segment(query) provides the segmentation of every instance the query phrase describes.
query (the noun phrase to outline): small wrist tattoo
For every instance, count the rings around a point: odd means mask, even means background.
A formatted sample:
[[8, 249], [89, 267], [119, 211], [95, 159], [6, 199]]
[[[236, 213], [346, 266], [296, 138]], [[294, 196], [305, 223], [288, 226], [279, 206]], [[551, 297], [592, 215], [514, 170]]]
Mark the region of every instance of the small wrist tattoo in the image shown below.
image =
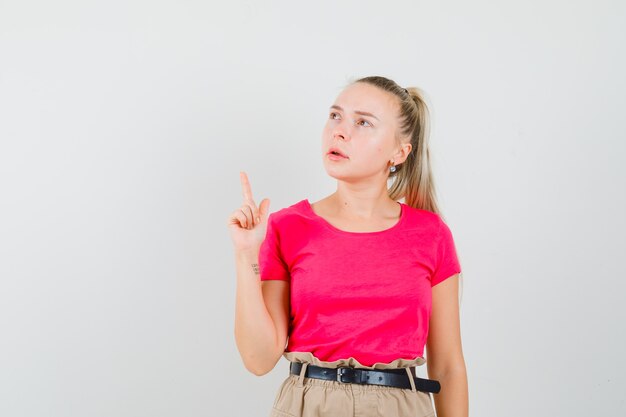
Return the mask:
[[259, 265], [257, 263], [253, 263], [252, 266], [255, 273], [256, 274], [258, 275], [259, 273]]

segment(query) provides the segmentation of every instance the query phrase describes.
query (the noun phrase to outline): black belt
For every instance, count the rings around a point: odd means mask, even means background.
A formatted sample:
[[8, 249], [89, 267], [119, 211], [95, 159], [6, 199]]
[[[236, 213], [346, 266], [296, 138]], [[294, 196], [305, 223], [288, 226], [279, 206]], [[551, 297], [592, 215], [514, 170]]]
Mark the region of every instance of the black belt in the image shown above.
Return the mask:
[[[329, 368], [316, 366], [309, 364], [305, 372], [304, 377], [328, 380], [335, 380], [342, 383], [370, 384], [397, 387], [399, 388], [412, 389], [405, 368], [383, 369], [371, 370], [367, 369], [347, 367]], [[410, 370], [417, 390], [435, 393], [440, 392], [440, 384], [437, 380], [433, 380], [415, 377], [415, 368], [410, 366]], [[290, 373], [299, 375], [303, 364], [299, 362], [290, 362]]]

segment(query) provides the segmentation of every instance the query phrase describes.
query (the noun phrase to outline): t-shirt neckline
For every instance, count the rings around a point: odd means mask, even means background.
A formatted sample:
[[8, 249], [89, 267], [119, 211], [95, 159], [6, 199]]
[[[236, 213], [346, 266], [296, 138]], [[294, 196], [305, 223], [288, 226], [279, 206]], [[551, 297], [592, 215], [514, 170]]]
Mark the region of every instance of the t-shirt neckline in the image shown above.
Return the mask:
[[406, 216], [406, 212], [405, 205], [401, 202], [396, 201], [400, 205], [401, 209], [400, 217], [396, 223], [392, 226], [386, 229], [381, 230], [377, 231], [367, 232], [355, 232], [343, 230], [338, 228], [334, 226], [325, 219], [313, 211], [311, 204], [307, 197], [304, 201], [304, 205], [310, 214], [320, 222], [330, 229], [338, 233], [346, 235], [359, 236], [366, 236], [383, 234], [392, 232], [400, 228]]

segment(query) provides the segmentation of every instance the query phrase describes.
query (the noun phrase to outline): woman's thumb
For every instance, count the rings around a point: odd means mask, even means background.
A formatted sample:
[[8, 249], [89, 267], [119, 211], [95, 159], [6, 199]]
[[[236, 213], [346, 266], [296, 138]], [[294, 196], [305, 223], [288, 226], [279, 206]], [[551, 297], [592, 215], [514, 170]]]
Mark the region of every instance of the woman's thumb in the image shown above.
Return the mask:
[[262, 221], [264, 221], [268, 215], [269, 211], [270, 200], [267, 197], [260, 202], [259, 209], [261, 220]]

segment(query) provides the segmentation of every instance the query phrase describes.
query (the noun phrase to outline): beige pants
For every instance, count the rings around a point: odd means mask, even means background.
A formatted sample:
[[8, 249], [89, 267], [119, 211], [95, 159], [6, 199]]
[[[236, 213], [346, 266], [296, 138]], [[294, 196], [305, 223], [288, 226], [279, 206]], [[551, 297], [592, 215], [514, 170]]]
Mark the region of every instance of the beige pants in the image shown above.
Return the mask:
[[342, 383], [334, 380], [325, 380], [305, 377], [303, 376], [308, 364], [333, 368], [348, 366], [369, 369], [407, 368], [407, 375], [412, 376], [408, 367], [425, 364], [425, 358], [417, 358], [413, 360], [398, 359], [388, 363], [377, 363], [372, 366], [363, 366], [353, 358], [339, 360], [332, 362], [321, 361], [309, 352], [284, 352], [283, 356], [290, 361], [303, 363], [300, 375], [289, 374], [280, 386], [269, 417], [434, 417], [435, 413], [430, 393], [416, 390], [413, 384], [411, 389], [365, 384]]

